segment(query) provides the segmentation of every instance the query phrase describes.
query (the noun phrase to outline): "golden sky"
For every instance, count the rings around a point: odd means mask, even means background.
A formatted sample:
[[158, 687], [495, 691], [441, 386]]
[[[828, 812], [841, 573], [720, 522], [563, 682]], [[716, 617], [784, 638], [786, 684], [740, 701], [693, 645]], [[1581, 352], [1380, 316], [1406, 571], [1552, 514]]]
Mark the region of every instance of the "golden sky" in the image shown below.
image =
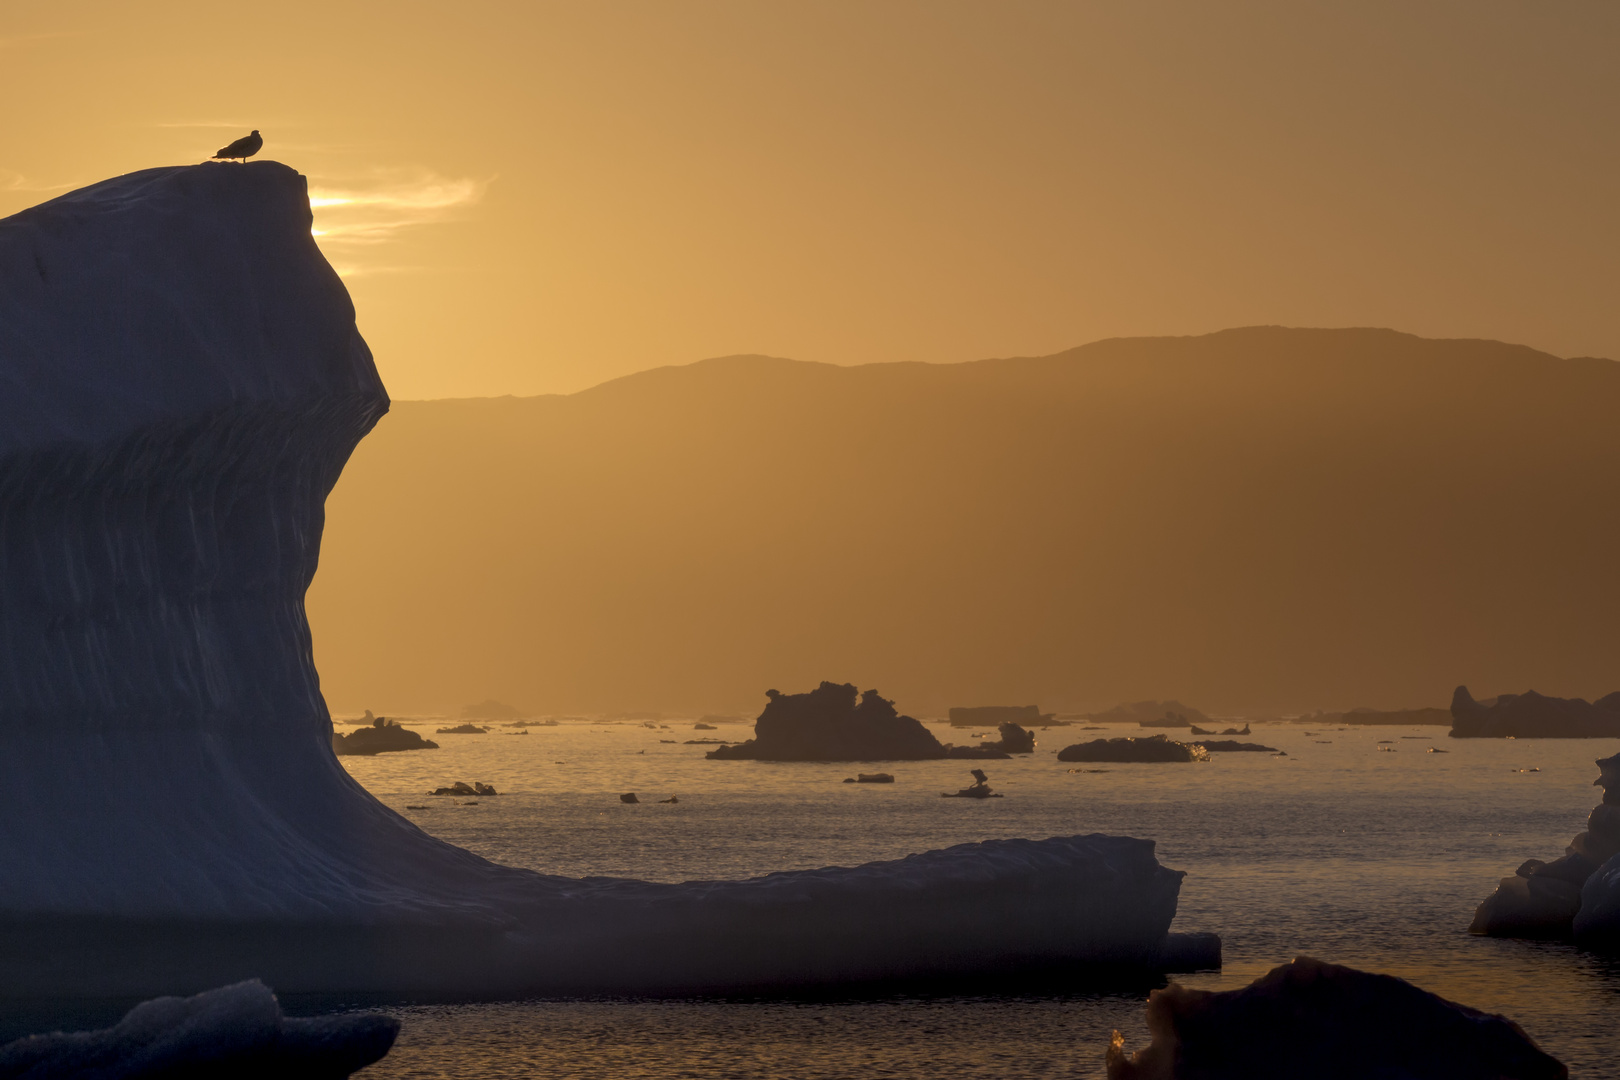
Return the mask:
[[11, 213], [69, 188], [138, 168], [199, 160], [252, 127], [265, 133], [263, 153], [309, 175], [323, 248], [345, 275], [388, 385], [397, 398], [568, 392], [644, 368], [745, 351], [844, 364], [1048, 353], [1105, 336], [1198, 333], [1245, 324], [1391, 326], [1423, 335], [1497, 337], [1564, 355], [1620, 355], [1620, 62], [1620, 6], [1609, 0], [1565, 2], [953, 2], [520, 3], [86, 2], [10, 0], [0, 8], [0, 213]]

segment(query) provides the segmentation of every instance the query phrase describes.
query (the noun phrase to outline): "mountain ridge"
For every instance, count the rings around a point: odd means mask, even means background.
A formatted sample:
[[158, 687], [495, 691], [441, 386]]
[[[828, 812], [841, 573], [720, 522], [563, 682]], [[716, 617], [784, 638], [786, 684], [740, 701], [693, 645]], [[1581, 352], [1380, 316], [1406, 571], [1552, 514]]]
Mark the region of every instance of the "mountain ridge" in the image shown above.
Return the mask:
[[359, 449], [329, 503], [328, 545], [309, 601], [326, 688], [340, 708], [452, 708], [493, 695], [537, 711], [757, 711], [765, 687], [795, 690], [829, 678], [885, 688], [912, 715], [940, 714], [951, 705], [1008, 699], [1071, 712], [1127, 700], [1176, 698], [1219, 713], [1442, 705], [1454, 685], [1589, 696], [1612, 690], [1620, 580], [1606, 552], [1620, 526], [1620, 367], [1499, 342], [1425, 339], [1392, 331], [1253, 328], [1191, 338], [1107, 340], [1048, 357], [850, 367], [747, 356], [652, 370], [566, 397], [401, 402]]
[[395, 399], [414, 402], [479, 401], [526, 401], [574, 398], [658, 373], [689, 372], [729, 365], [769, 364], [849, 371], [884, 368], [958, 369], [984, 365], [1036, 364], [1086, 358], [1084, 354], [1114, 346], [1142, 343], [1193, 342], [1273, 331], [1288, 334], [1352, 334], [1387, 335], [1412, 341], [1495, 347], [1542, 360], [1615, 364], [1611, 358], [1588, 356], [1561, 357], [1526, 345], [1487, 338], [1427, 338], [1385, 327], [1357, 327], [1325, 328], [1284, 326], [1280, 324], [1258, 324], [1193, 335], [1118, 336], [1100, 339], [1049, 354], [984, 357], [972, 360], [941, 362], [915, 361], [885, 361], [849, 365], [755, 353], [727, 354], [699, 359], [687, 363], [662, 365], [623, 375], [570, 393], [484, 395], [464, 397]]

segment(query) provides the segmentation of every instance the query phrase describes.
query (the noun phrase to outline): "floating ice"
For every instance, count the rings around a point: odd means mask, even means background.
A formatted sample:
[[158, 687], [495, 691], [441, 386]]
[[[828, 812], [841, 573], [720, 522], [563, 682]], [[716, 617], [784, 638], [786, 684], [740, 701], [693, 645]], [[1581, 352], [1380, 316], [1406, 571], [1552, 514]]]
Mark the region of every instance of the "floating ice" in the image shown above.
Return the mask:
[[1564, 1080], [1568, 1069], [1543, 1051], [1511, 1020], [1449, 1001], [1397, 977], [1360, 971], [1302, 956], [1267, 973], [1246, 988], [1222, 992], [1193, 989], [1176, 984], [1150, 994], [1146, 1015], [1152, 1043], [1129, 1057], [1117, 1031], [1106, 1056], [1108, 1080], [1335, 1080]]
[[1488, 705], [1475, 700], [1464, 685], [1455, 689], [1451, 709], [1453, 737], [1580, 738], [1610, 738], [1620, 736], [1620, 692], [1611, 693], [1590, 703], [1581, 698], [1567, 699], [1545, 696], [1533, 690], [1520, 694], [1502, 694]]
[[274, 995], [262, 982], [251, 980], [185, 998], [163, 997], [137, 1005], [114, 1027], [93, 1031], [34, 1035], [0, 1046], [0, 1077], [33, 1080], [131, 1080], [163, 1077], [344, 1078], [387, 1055], [401, 1027], [396, 1019], [378, 1014], [336, 1015], [312, 1019], [285, 1018]]
[[1012, 753], [1033, 752], [1034, 737], [1015, 723], [1002, 724], [1001, 741], [977, 746], [942, 744], [915, 718], [899, 714], [892, 701], [882, 698], [875, 689], [860, 693], [854, 685], [822, 681], [817, 689], [791, 695], [768, 689], [768, 703], [755, 723], [755, 738], [733, 745], [723, 745], [705, 756], [717, 760], [814, 761], [834, 762], [851, 761], [923, 760], [941, 758], [1006, 758]]
[[1204, 746], [1198, 743], [1186, 743], [1170, 740], [1162, 733], [1145, 737], [1129, 737], [1103, 738], [1068, 746], [1058, 751], [1057, 760], [1061, 762], [1190, 762], [1207, 760], [1208, 754]]
[[1605, 788], [1602, 800], [1588, 816], [1587, 829], [1574, 837], [1561, 857], [1549, 862], [1536, 859], [1525, 860], [1511, 877], [1502, 878], [1496, 890], [1478, 906], [1470, 930], [1477, 934], [1505, 937], [1567, 937], [1573, 934], [1589, 946], [1614, 950], [1620, 946], [1620, 754], [1596, 761], [1602, 773], [1594, 783]]
[[1585, 944], [1613, 952], [1620, 952], [1620, 753], [1597, 761], [1601, 776], [1593, 784], [1605, 788], [1602, 800], [1589, 816], [1587, 830], [1575, 838], [1570, 847], [1601, 861], [1601, 865], [1586, 879], [1582, 888], [1580, 908], [1573, 922], [1573, 931]]
[[314, 244], [304, 178], [275, 162], [154, 169], [103, 182], [0, 221], [0, 818], [0, 985], [12, 994], [144, 994], [194, 990], [257, 976], [279, 989], [456, 993], [676, 991], [1017, 972], [1098, 963], [1165, 965], [1189, 943], [1167, 935], [1182, 875], [1158, 864], [1150, 841], [1102, 836], [986, 842], [855, 868], [775, 874], [749, 881], [658, 884], [603, 878], [573, 880], [499, 866], [427, 835], [365, 793], [334, 758], [302, 603], [317, 562], [325, 499], [352, 449], [389, 406], [345, 290]]

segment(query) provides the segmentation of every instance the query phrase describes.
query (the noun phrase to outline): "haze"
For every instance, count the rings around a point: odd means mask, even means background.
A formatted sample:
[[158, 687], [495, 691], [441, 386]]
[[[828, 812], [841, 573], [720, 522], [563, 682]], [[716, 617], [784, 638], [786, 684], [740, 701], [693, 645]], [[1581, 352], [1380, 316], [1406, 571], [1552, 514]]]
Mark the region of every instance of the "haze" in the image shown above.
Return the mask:
[[265, 132], [265, 152], [311, 176], [324, 249], [344, 273], [390, 389], [397, 399], [572, 392], [633, 371], [725, 354], [760, 353], [835, 364], [1049, 354], [1107, 336], [1202, 333], [1240, 325], [1389, 326], [1428, 336], [1503, 339], [1561, 355], [1620, 356], [1616, 129], [1620, 129], [1620, 9], [1609, 3], [1275, 3], [491, 4], [371, 4], [59, 3], [13, 0], [0, 15], [0, 215], [121, 171], [201, 159], [252, 127]]
[[766, 688], [806, 689], [826, 677], [878, 688], [915, 715], [941, 715], [952, 705], [1037, 702], [1051, 711], [1170, 696], [1208, 710], [1253, 716], [1326, 708], [1445, 706], [1459, 681], [1486, 695], [1529, 688], [1594, 698], [1613, 689], [1620, 585], [1612, 554], [1620, 516], [1620, 366], [1607, 359], [1562, 359], [1500, 342], [1425, 340], [1388, 331], [1251, 329], [1194, 338], [1115, 340], [1044, 358], [845, 367], [745, 356], [645, 372], [572, 396], [399, 403], [359, 447], [330, 499], [320, 573], [308, 597], [325, 694], [337, 711], [452, 709], [493, 695], [528, 711], [759, 711]]

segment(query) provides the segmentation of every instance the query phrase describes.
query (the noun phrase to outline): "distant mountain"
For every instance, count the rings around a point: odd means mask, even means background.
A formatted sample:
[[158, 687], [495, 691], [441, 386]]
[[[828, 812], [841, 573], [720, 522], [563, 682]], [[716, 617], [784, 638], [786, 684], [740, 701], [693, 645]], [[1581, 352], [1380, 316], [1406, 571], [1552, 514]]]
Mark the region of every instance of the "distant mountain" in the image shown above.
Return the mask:
[[494, 693], [547, 710], [759, 710], [767, 687], [799, 692], [831, 677], [884, 688], [906, 713], [941, 716], [952, 705], [1028, 699], [1062, 711], [1173, 696], [1216, 712], [1442, 705], [1456, 684], [1591, 696], [1614, 688], [1620, 644], [1620, 365], [1593, 358], [1567, 360], [1495, 341], [1427, 340], [1382, 329], [1318, 330], [1256, 327], [1191, 338], [1112, 339], [1048, 357], [845, 367], [743, 355], [648, 371], [569, 396], [400, 402], [360, 447], [331, 497], [321, 565], [309, 602], [323, 687], [336, 707], [450, 707]]

